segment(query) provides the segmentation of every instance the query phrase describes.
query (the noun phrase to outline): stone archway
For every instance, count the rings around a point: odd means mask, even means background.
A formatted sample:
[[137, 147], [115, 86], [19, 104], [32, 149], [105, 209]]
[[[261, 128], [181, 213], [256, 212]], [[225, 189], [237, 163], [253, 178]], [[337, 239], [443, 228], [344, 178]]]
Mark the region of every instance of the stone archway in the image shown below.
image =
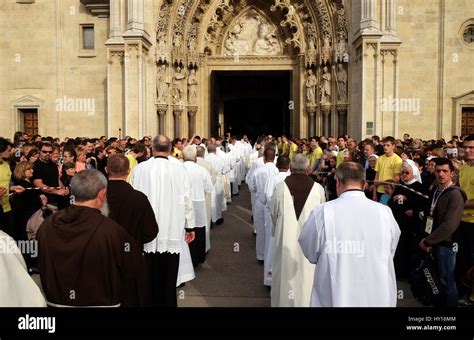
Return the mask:
[[348, 107], [348, 59], [347, 28], [343, 1], [309, 0], [276, 0], [272, 1], [242, 0], [223, 0], [175, 1], [165, 0], [161, 6], [156, 27], [156, 111], [159, 116], [159, 131], [174, 137], [196, 133], [208, 136], [211, 131], [210, 111], [212, 106], [211, 89], [211, 75], [212, 71], [233, 70], [286, 70], [292, 73], [292, 96], [289, 104], [292, 108], [291, 134], [298, 137], [319, 134], [335, 134], [345, 132]]

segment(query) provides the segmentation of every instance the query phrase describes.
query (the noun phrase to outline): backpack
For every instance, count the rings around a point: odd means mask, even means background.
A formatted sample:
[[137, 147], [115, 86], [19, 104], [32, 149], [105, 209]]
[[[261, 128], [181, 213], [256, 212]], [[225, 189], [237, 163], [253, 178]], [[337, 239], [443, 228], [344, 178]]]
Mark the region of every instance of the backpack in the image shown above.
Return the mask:
[[413, 295], [416, 300], [425, 306], [433, 305], [434, 307], [443, 305], [444, 301], [444, 290], [441, 284], [438, 274], [436, 263], [432, 253], [428, 253], [423, 251], [420, 251], [414, 254], [410, 260], [410, 268], [409, 281], [411, 290]]
[[30, 218], [27, 223], [26, 229], [27, 235], [29, 240], [35, 240], [37, 231], [45, 219], [58, 211], [58, 209], [55, 205], [47, 204], [42, 207], [33, 214]]

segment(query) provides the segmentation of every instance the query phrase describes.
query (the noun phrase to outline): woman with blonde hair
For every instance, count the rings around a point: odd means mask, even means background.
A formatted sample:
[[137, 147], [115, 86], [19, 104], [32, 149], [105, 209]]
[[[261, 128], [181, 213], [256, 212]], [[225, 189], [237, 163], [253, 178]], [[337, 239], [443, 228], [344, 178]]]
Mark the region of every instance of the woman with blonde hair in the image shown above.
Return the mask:
[[76, 151], [76, 173], [78, 173], [86, 169], [87, 167], [87, 158], [86, 153], [87, 155], [86, 149], [82, 146], [78, 146], [75, 151]]
[[[17, 164], [13, 174], [14, 184], [20, 186], [26, 189], [23, 192], [14, 194], [12, 200], [12, 207], [15, 224], [14, 235], [11, 235], [17, 240], [27, 240], [26, 226], [28, 221], [32, 215], [47, 203], [47, 198], [39, 189], [38, 191], [31, 180], [34, 170], [34, 165], [32, 162], [24, 161]], [[25, 256], [25, 261], [30, 269], [34, 264], [34, 260], [28, 256]]]

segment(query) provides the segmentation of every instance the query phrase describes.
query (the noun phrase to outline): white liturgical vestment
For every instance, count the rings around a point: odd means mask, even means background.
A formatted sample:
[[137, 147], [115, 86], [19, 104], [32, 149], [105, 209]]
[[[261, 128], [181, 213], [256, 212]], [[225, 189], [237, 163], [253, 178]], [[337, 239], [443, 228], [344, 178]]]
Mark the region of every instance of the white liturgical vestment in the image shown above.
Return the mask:
[[298, 243], [298, 239], [300, 235], [301, 227], [309, 217], [313, 209], [325, 201], [325, 195], [323, 187], [315, 182], [306, 200], [303, 208], [297, 220], [292, 196], [288, 187], [284, 181], [276, 185], [270, 206], [275, 229], [273, 234], [274, 240], [272, 275], [271, 304], [272, 307], [309, 307], [315, 266], [306, 259]]
[[397, 288], [393, 260], [400, 234], [400, 230], [390, 208], [366, 198], [363, 191], [346, 191], [337, 199], [316, 208], [302, 228], [299, 240], [302, 250], [311, 263], [316, 264], [311, 300], [311, 307], [395, 307], [397, 300]]

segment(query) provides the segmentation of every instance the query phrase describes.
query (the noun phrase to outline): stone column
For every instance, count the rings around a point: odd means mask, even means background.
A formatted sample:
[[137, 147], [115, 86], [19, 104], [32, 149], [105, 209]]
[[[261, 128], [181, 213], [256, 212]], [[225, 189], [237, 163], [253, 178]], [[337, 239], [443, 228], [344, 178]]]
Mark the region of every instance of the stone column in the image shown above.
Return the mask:
[[321, 105], [321, 111], [323, 118], [323, 122], [324, 126], [323, 135], [327, 137], [328, 136], [331, 134], [330, 129], [330, 119], [331, 109], [331, 105]]
[[121, 38], [122, 33], [121, 26], [121, 0], [110, 0], [110, 7], [109, 30], [109, 41], [123, 40]]
[[130, 32], [140, 33], [144, 32], [144, 0], [128, 0], [128, 10], [127, 31]]
[[181, 138], [180, 120], [183, 109], [181, 105], [174, 105], [173, 107], [174, 127], [174, 137], [172, 138]]
[[123, 129], [124, 114], [123, 91], [124, 91], [123, 82], [124, 52], [119, 45], [114, 47], [107, 47], [107, 133], [108, 137], [117, 136], [118, 129]]
[[361, 29], [371, 31], [378, 30], [376, 16], [376, 0], [362, 0], [361, 7], [361, 21], [360, 23]]
[[343, 135], [347, 134], [347, 105], [339, 105], [337, 106], [338, 120], [338, 135]]
[[168, 106], [165, 104], [157, 104], [158, 122], [158, 133], [162, 135], [165, 135], [165, 116], [168, 110]]
[[315, 135], [315, 122], [316, 106], [307, 106], [308, 122], [308, 137], [311, 137]]
[[196, 115], [198, 108], [197, 106], [189, 106], [187, 112], [188, 110], [188, 132], [189, 138], [192, 138], [194, 135], [196, 130], [195, 129], [195, 121]]

